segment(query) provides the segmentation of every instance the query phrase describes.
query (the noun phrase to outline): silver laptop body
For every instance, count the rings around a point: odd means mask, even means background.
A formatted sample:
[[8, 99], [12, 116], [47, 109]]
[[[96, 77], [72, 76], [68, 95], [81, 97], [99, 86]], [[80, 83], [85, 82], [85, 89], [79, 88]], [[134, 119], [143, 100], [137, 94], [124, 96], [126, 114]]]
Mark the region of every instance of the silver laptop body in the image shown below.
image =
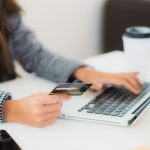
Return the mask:
[[[150, 84], [146, 83], [140, 95], [136, 96], [130, 93], [128, 94], [127, 98], [123, 99], [123, 97], [122, 97], [121, 102], [122, 100], [122, 105], [121, 104], [113, 110], [110, 109], [111, 105], [113, 106], [116, 103], [115, 98], [112, 91], [115, 90], [112, 88], [111, 90], [105, 89], [107, 90], [106, 94], [105, 92], [104, 94], [105, 90], [104, 91], [100, 93], [96, 93], [91, 91], [87, 91], [84, 95], [72, 97], [71, 100], [65, 103], [62, 110], [62, 117], [65, 118], [78, 120], [87, 121], [93, 122], [110, 124], [112, 125], [127, 126], [131, 125], [136, 119], [150, 103]], [[104, 111], [102, 112], [101, 110], [102, 106], [106, 103], [106, 107], [109, 102], [110, 106]], [[125, 103], [125, 100], [126, 102], [126, 106], [125, 104], [121, 112], [119, 108]], [[99, 105], [96, 109], [94, 108], [96, 103], [100, 103], [100, 108]], [[115, 91], [114, 95], [120, 93], [120, 91]], [[109, 95], [110, 96], [105, 99], [102, 98], [108, 95]], [[129, 101], [130, 108], [127, 104], [128, 102], [126, 101], [128, 99]], [[115, 115], [115, 110], [119, 109], [118, 110], [120, 111], [119, 113], [118, 111]], [[101, 98], [95, 102], [96, 97]], [[122, 96], [126, 95], [127, 94], [121, 93]], [[105, 102], [104, 104], [100, 102], [101, 100]], [[112, 92], [112, 96], [108, 94]], [[114, 97], [113, 101], [110, 100]], [[106, 111], [107, 110], [112, 110], [110, 111], [112, 112]], [[92, 108], [96, 110], [93, 111]], [[124, 92], [124, 91], [125, 90], [121, 91]], [[94, 104], [93, 103], [94, 100]]]

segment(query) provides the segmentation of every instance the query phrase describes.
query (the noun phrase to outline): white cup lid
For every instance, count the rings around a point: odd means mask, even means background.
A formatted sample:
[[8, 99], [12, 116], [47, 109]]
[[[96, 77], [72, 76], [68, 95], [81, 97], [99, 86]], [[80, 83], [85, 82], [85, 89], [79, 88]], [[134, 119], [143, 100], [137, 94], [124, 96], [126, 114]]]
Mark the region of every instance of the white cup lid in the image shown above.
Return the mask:
[[150, 38], [150, 27], [140, 26], [136, 26], [134, 27], [130, 27], [126, 29], [125, 35], [132, 38]]

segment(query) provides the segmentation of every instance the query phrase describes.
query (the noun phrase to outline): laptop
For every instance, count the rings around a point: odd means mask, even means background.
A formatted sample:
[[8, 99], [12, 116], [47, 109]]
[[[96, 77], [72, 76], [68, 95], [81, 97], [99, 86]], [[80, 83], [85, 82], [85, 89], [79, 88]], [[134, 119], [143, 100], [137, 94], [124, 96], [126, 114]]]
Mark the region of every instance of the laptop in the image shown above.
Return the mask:
[[115, 125], [124, 126], [128, 126], [132, 124], [139, 116], [149, 104], [150, 102], [150, 83], [145, 83], [143, 87], [141, 88], [142, 92], [140, 95], [135, 95], [128, 91], [129, 90], [119, 88], [117, 87], [109, 87], [107, 88], [103, 91], [99, 93], [93, 92], [89, 90], [83, 95], [78, 97], [76, 96], [72, 97], [71, 100], [65, 103], [64, 104], [62, 111], [62, 117], [72, 119], [86, 121]]
[[[64, 103], [62, 110], [62, 118], [66, 118], [70, 119], [86, 121], [101, 123], [112, 124], [110, 125], [128, 126], [132, 124], [150, 103], [150, 83], [145, 83], [145, 84], [142, 88], [142, 93], [139, 95], [135, 95], [124, 89], [119, 88], [115, 87], [110, 87], [99, 93], [89, 90], [81, 96], [72, 96], [70, 100]], [[0, 89], [4, 91], [8, 91], [12, 94], [13, 98], [18, 99], [37, 92], [42, 91], [48, 92], [56, 86], [57, 85], [53, 83], [38, 77], [32, 76], [28, 76], [30, 77], [21, 78], [0, 84]]]

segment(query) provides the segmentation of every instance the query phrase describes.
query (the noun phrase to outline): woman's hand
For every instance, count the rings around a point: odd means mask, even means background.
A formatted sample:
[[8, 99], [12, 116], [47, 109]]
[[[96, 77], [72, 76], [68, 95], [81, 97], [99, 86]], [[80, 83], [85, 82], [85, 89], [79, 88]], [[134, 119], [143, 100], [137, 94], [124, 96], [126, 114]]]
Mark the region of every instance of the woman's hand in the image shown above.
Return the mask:
[[4, 103], [3, 111], [4, 115], [4, 120], [8, 121], [9, 122], [16, 122], [25, 124], [38, 127], [43, 127], [52, 123], [59, 117], [61, 113], [60, 110], [62, 106], [62, 102], [69, 99], [69, 96], [65, 95], [60, 95], [62, 94], [56, 95], [48, 95], [48, 93], [38, 93], [24, 98], [20, 100], [9, 100]]
[[126, 88], [135, 94], [139, 94], [141, 92], [140, 87], [144, 84], [137, 78], [138, 73], [128, 72], [130, 73], [111, 73], [99, 72], [91, 68], [85, 67], [84, 68], [80, 68], [75, 72], [74, 76], [80, 80], [86, 83], [91, 83], [93, 84], [92, 89], [97, 90], [97, 91], [102, 89], [104, 85], [109, 85], [122, 86]]

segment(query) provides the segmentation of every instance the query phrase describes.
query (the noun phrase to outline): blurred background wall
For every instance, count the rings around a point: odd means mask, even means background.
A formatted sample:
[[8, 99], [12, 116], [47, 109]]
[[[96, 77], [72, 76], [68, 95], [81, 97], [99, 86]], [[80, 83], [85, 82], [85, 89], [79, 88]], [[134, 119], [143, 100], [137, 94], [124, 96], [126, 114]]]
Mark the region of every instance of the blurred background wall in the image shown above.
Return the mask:
[[25, 11], [24, 19], [27, 25], [34, 30], [36, 34], [40, 40], [47, 48], [51, 50], [62, 54], [68, 57], [81, 60], [85, 58], [93, 56], [105, 52], [109, 52], [113, 50], [123, 50], [122, 40], [122, 36], [126, 28], [130, 26], [150, 26], [150, 0], [18, 0], [24, 9]]
[[24, 19], [27, 25], [31, 27], [35, 32], [40, 40], [42, 41], [45, 46], [54, 51], [61, 53], [66, 56], [76, 59], [81, 59], [93, 56], [99, 54], [101, 50], [101, 32], [103, 8], [105, 0], [19, 0], [20, 4], [24, 7], [25, 13]]

